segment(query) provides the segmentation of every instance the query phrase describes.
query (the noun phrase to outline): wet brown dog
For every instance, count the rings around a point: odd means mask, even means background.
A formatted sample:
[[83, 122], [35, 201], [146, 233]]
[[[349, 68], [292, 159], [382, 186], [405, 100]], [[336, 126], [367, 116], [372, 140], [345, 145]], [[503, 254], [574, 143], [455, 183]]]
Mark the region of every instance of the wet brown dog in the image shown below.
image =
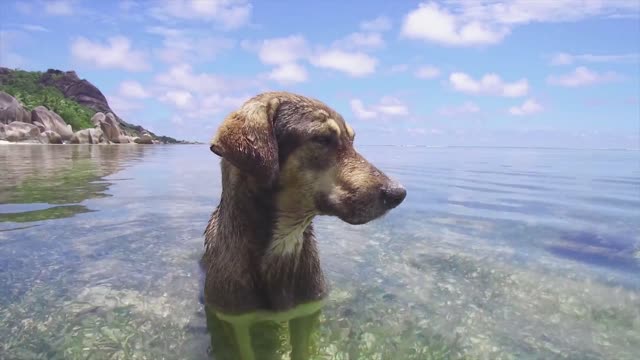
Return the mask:
[[219, 312], [232, 315], [261, 311], [279, 312], [324, 298], [327, 292], [312, 226], [312, 219], [317, 215], [333, 215], [351, 224], [363, 224], [381, 216], [404, 201], [407, 192], [401, 185], [393, 181], [358, 154], [353, 147], [355, 132], [337, 112], [318, 100], [286, 92], [269, 92], [255, 96], [223, 121], [211, 143], [211, 150], [221, 157], [222, 194], [220, 203], [212, 215], [205, 233], [205, 251], [203, 262], [205, 273], [205, 303]]

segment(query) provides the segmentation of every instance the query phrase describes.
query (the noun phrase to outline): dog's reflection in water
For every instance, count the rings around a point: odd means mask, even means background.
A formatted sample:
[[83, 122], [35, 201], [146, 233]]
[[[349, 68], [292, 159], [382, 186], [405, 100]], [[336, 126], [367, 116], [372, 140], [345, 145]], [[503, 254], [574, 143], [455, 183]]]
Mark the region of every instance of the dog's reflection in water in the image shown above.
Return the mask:
[[324, 304], [321, 300], [311, 303], [300, 305], [291, 310], [282, 312], [256, 312], [240, 315], [224, 315], [207, 306], [207, 325], [211, 338], [211, 352], [214, 360], [281, 360], [283, 353], [290, 352], [290, 360], [308, 360], [315, 351], [315, 337], [317, 333], [321, 311]]

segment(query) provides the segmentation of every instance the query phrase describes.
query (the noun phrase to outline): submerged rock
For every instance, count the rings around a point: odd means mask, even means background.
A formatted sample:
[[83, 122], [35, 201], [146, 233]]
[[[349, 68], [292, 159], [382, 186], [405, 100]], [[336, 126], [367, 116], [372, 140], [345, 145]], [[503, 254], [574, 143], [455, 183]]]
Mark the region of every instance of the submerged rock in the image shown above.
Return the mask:
[[40, 139], [41, 143], [46, 144], [63, 144], [63, 140], [61, 136], [57, 133], [53, 131], [48, 130], [43, 132], [40, 135]]
[[32, 110], [31, 115], [32, 122], [43, 132], [50, 131], [57, 133], [64, 140], [70, 140], [73, 135], [72, 129], [70, 125], [66, 124], [64, 120], [56, 113], [43, 106], [38, 106]]
[[40, 142], [40, 131], [37, 126], [27, 123], [16, 121], [4, 126], [4, 135], [5, 139], [12, 142], [29, 141], [33, 141]]
[[31, 115], [22, 105], [19, 101], [12, 96], [4, 92], [0, 91], [0, 123], [4, 124], [8, 124], [12, 122], [18, 122], [31, 123]]

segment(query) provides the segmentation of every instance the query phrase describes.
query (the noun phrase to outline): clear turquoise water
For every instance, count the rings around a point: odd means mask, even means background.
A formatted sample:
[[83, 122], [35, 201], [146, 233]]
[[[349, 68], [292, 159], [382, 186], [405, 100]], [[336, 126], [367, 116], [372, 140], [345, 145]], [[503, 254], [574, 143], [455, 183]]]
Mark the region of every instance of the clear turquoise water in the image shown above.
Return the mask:
[[[323, 265], [333, 289], [320, 318], [315, 359], [636, 359], [640, 351], [640, 153], [629, 151], [463, 148], [372, 147], [360, 147], [360, 151], [380, 168], [399, 179], [408, 189], [406, 202], [383, 218], [363, 226], [349, 226], [334, 218], [317, 218], [316, 224]], [[211, 359], [210, 334], [199, 298], [200, 276], [197, 262], [202, 254], [204, 227], [220, 196], [219, 160], [204, 146], [48, 146], [0, 145], [0, 359], [77, 358]]]

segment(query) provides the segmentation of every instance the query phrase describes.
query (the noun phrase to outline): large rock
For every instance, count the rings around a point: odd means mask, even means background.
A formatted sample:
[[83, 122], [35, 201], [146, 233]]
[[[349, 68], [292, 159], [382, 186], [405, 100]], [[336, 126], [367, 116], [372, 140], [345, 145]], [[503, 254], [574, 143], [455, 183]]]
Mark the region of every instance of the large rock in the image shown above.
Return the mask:
[[61, 136], [57, 133], [53, 131], [48, 130], [43, 132], [40, 135], [40, 142], [44, 144], [63, 144], [63, 140]]
[[12, 96], [4, 92], [0, 91], [0, 123], [7, 124], [15, 121], [27, 123], [31, 123], [31, 114], [21, 105], [19, 101]]
[[115, 116], [111, 113], [106, 114], [99, 112], [93, 115], [91, 120], [95, 127], [99, 127], [103, 132], [105, 137], [109, 142], [120, 143], [121, 138], [124, 134], [121, 130], [118, 122]]
[[33, 141], [40, 142], [40, 131], [37, 126], [22, 122], [16, 121], [4, 126], [5, 139], [12, 142]]
[[90, 129], [84, 129], [76, 132], [71, 139], [71, 144], [102, 144], [107, 143], [102, 130], [98, 128], [92, 128]]
[[121, 135], [116, 142], [120, 144], [127, 144], [132, 143], [134, 139], [131, 137], [125, 135]]
[[38, 126], [41, 132], [50, 131], [56, 132], [64, 140], [70, 140], [73, 135], [73, 132], [71, 126], [65, 123], [63, 119], [56, 113], [43, 106], [38, 106], [31, 111], [31, 118], [34, 125]]
[[41, 76], [41, 81], [44, 85], [53, 86], [62, 92], [65, 96], [70, 98], [85, 106], [100, 112], [112, 112], [105, 97], [98, 88], [85, 79], [80, 79], [75, 71], [64, 71], [50, 69]]
[[135, 143], [140, 144], [153, 144], [153, 140], [150, 134], [146, 133], [144, 133], [139, 137], [137, 137], [133, 139]]

